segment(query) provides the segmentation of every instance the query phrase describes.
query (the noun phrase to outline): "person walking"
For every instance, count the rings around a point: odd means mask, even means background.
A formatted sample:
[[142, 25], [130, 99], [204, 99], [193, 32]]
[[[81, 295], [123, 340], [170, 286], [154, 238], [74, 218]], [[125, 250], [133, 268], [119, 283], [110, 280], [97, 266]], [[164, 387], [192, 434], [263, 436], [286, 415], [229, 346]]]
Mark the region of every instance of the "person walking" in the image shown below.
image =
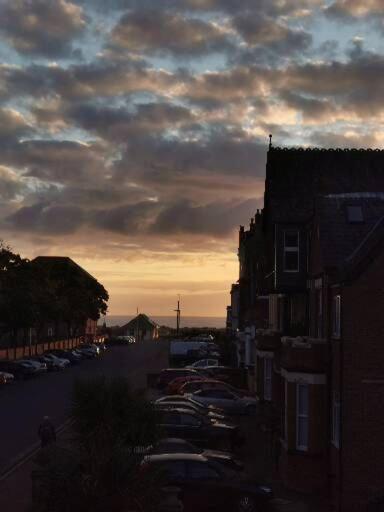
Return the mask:
[[38, 431], [38, 435], [40, 439], [41, 443], [41, 448], [43, 448], [50, 444], [51, 444], [56, 441], [56, 431], [54, 426], [50, 420], [49, 416], [45, 416], [42, 421], [39, 427]]

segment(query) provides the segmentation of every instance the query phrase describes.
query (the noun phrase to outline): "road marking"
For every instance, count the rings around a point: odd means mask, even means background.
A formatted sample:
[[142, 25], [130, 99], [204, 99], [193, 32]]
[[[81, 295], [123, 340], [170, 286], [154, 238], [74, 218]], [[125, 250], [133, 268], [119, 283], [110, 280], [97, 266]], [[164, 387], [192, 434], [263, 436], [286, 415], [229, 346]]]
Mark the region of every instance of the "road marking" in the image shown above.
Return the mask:
[[[30, 460], [40, 449], [40, 442], [36, 442], [23, 452], [16, 457], [0, 474], [0, 482], [3, 482], [24, 464]], [[66, 429], [70, 427], [72, 420], [68, 418], [64, 423], [57, 428], [56, 433], [58, 435], [62, 434]]]

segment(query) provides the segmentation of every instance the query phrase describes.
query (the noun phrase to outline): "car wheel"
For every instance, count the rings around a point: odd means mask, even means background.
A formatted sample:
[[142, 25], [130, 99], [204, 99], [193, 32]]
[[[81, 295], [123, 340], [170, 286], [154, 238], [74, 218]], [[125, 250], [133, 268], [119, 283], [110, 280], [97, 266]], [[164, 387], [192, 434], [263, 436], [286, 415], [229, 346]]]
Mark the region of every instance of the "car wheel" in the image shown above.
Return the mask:
[[247, 415], [255, 417], [257, 413], [257, 406], [253, 405], [251, 405], [246, 408]]
[[239, 512], [257, 512], [257, 508], [255, 502], [255, 501], [252, 497], [248, 495], [244, 495], [239, 499], [236, 511]]

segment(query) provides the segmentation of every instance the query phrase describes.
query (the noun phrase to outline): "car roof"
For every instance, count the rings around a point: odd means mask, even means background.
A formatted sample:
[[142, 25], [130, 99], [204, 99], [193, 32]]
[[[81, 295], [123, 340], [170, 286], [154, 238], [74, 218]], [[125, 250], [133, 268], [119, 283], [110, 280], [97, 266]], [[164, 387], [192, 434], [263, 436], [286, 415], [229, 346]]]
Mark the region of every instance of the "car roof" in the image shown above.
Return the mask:
[[185, 454], [173, 453], [171, 454], [163, 454], [149, 455], [145, 457], [145, 460], [150, 462], [173, 461], [189, 461], [206, 462], [209, 460], [202, 455], [198, 454]]
[[198, 415], [200, 414], [195, 411], [181, 407], [167, 407], [165, 404], [164, 407], [163, 411], [172, 412], [176, 412], [182, 414], [186, 414], [200, 416]]
[[162, 443], [167, 443], [180, 444], [184, 445], [186, 444], [190, 444], [189, 442], [184, 439], [178, 438], [163, 438], [156, 442], [155, 444], [158, 445]]

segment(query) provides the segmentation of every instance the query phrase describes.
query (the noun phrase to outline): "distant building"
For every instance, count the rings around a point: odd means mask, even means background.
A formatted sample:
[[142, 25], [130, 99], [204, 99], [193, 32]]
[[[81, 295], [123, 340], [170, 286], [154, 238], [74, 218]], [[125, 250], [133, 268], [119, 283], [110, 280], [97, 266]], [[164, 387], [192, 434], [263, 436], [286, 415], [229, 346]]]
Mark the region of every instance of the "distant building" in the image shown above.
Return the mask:
[[274, 429], [273, 435], [281, 441], [280, 473], [285, 486], [302, 491], [327, 495], [336, 509], [343, 512], [366, 512], [368, 503], [384, 495], [381, 467], [384, 459], [384, 417], [379, 408], [384, 401], [384, 226], [384, 151], [357, 150], [284, 149], [271, 147], [268, 153], [264, 206], [259, 222], [252, 221], [248, 232], [241, 227], [239, 245], [240, 276], [239, 281], [240, 295], [238, 351], [244, 354], [242, 362], [249, 370], [249, 378]]
[[147, 315], [143, 314], [139, 314], [123, 326], [119, 328], [118, 334], [121, 336], [134, 336], [137, 342], [142, 341], [148, 341], [157, 339], [159, 336], [159, 325], [150, 319]]

